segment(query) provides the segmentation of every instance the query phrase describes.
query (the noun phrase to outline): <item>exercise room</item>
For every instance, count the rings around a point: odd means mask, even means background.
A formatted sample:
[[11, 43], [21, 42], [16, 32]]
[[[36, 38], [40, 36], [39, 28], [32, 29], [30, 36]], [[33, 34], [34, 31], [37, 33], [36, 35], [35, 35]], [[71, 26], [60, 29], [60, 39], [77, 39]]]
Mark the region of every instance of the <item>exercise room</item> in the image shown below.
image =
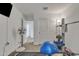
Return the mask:
[[79, 45], [78, 47], [79, 43], [79, 3], [0, 3], [0, 56], [78, 56], [79, 54]]

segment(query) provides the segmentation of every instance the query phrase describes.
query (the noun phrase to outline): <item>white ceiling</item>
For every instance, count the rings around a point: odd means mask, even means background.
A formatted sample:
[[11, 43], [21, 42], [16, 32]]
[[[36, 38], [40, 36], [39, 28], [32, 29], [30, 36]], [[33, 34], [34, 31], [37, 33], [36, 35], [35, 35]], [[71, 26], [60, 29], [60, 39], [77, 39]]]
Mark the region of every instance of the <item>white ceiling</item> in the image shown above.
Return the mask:
[[[41, 14], [46, 13], [50, 13], [55, 14], [63, 12], [64, 10], [68, 8], [71, 4], [65, 3], [17, 3], [13, 4], [23, 13], [25, 14], [32, 13], [41, 13], [39, 14], [43, 13]], [[44, 10], [43, 7], [48, 7], [48, 10]]]
[[[49, 17], [50, 19], [50, 16], [62, 13], [64, 11], [69, 8], [72, 4], [66, 3], [14, 3], [13, 5], [21, 11], [24, 15], [26, 18], [26, 15], [31, 14], [35, 14], [40, 16], [41, 17], [47, 17], [48, 18]], [[45, 7], [49, 7], [48, 8], [47, 10], [42, 9]]]

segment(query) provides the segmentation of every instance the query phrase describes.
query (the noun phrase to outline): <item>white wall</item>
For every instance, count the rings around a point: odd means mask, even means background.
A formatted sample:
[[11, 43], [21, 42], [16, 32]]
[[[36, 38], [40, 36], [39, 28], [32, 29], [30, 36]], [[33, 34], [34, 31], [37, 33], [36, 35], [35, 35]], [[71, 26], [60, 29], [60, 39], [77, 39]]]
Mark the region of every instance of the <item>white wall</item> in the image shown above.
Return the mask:
[[4, 55], [3, 54], [4, 47], [7, 39], [7, 20], [8, 18], [0, 14], [0, 55]]
[[22, 15], [18, 9], [17, 10], [15, 6], [13, 6], [10, 17], [9, 16], [8, 23], [8, 40], [9, 44], [6, 48], [5, 55], [7, 55], [14, 51], [20, 44], [19, 43], [21, 39], [20, 40], [20, 36], [18, 30], [21, 26], [21, 23]]

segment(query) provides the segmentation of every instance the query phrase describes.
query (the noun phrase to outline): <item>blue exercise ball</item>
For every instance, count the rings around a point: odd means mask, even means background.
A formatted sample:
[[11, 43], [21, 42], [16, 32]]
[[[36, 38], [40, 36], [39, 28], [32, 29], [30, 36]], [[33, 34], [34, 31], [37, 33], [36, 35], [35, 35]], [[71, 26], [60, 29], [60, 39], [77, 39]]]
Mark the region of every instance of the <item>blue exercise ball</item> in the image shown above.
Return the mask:
[[43, 54], [51, 55], [59, 52], [58, 48], [56, 47], [58, 46], [53, 43], [51, 43], [48, 41], [46, 42], [44, 42], [40, 49], [40, 52]]

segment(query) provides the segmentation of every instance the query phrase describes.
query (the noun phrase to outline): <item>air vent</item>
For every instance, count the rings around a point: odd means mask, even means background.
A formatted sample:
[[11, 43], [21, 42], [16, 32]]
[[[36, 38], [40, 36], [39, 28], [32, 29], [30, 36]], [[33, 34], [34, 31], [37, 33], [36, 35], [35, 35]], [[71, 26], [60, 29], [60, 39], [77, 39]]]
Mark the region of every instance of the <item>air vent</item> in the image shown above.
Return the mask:
[[48, 7], [43, 7], [44, 10], [48, 10]]

